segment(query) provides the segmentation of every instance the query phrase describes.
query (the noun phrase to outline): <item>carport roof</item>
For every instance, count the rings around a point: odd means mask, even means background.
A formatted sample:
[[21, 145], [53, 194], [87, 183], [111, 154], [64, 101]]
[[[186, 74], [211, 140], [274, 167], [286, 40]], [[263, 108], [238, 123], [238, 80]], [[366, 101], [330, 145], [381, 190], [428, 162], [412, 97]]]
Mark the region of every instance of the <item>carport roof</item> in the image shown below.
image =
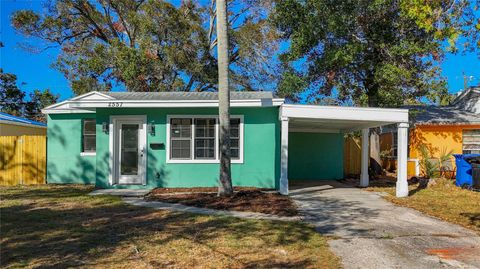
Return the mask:
[[375, 108], [353, 107], [331, 106], [301, 105], [285, 104], [281, 106], [280, 119], [288, 118], [291, 132], [329, 132], [333, 133], [346, 132], [392, 124], [403, 123], [408, 124], [408, 109], [395, 109]]

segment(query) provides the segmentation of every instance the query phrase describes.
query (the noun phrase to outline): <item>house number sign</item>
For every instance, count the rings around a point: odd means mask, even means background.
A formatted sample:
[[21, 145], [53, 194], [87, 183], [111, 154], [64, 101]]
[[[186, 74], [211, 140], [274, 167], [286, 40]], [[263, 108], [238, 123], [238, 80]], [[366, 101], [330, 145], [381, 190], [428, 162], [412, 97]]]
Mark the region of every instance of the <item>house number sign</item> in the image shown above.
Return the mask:
[[108, 107], [122, 107], [123, 103], [121, 102], [109, 102], [108, 105]]

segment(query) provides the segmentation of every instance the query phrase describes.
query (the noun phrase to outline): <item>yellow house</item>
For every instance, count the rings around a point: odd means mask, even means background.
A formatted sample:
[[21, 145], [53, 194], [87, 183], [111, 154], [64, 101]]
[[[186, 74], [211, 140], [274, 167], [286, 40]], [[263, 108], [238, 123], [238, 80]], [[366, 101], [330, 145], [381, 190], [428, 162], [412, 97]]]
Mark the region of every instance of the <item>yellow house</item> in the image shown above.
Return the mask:
[[46, 135], [46, 124], [11, 115], [6, 113], [0, 112], [0, 136], [10, 136], [33, 135]]
[[[419, 163], [422, 158], [421, 148], [425, 146], [429, 153], [431, 161], [437, 160], [442, 155], [450, 152], [454, 154], [469, 154], [480, 153], [480, 88], [473, 87], [460, 93], [451, 105], [442, 107], [436, 106], [409, 106], [411, 113], [411, 118], [409, 140], [409, 166], [408, 173], [409, 177], [422, 175]], [[383, 165], [385, 169], [391, 170], [395, 169], [396, 143], [396, 133], [387, 129], [383, 131], [380, 137], [380, 148], [384, 158]], [[456, 167], [454, 157], [449, 161], [441, 165], [447, 170], [452, 171], [445, 174], [453, 178]]]

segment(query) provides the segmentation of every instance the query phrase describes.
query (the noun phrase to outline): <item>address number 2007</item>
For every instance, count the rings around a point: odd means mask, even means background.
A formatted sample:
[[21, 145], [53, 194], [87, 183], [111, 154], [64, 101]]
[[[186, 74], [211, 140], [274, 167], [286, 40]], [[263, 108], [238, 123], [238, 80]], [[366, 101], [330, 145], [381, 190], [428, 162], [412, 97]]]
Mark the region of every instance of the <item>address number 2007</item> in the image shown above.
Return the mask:
[[109, 102], [108, 105], [108, 107], [122, 107], [123, 104], [120, 102]]

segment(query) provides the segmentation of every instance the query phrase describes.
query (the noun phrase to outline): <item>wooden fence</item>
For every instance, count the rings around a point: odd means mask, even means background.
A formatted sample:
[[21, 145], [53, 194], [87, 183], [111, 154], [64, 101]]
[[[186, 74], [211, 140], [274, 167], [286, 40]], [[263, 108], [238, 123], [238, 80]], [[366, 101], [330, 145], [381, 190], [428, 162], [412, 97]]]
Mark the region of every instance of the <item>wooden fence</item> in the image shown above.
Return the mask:
[[345, 177], [356, 176], [360, 175], [361, 169], [361, 143], [360, 138], [350, 137], [346, 137], [344, 145], [344, 173]]
[[25, 136], [0, 136], [0, 185], [8, 186], [21, 184], [23, 185], [42, 184], [46, 184], [46, 136], [23, 135]]

